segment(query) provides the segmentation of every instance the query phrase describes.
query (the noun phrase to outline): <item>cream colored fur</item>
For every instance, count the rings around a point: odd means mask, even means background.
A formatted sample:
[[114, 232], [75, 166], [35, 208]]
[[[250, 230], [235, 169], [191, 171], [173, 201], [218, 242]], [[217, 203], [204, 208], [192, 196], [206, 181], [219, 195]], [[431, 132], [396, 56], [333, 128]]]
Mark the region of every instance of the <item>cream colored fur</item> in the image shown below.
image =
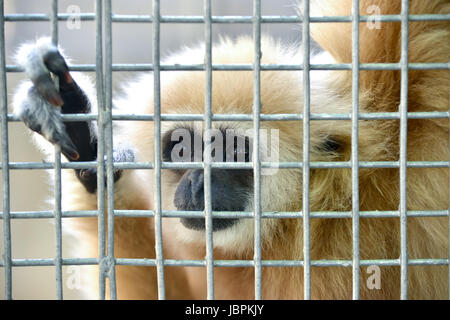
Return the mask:
[[[171, 72], [161, 73], [162, 113], [204, 113], [205, 76], [203, 72]], [[408, 210], [447, 210], [449, 206], [449, 171], [444, 168], [408, 168], [407, 173], [407, 192]], [[262, 71], [261, 76], [262, 113], [301, 113], [303, 100], [301, 71]], [[450, 161], [448, 120], [444, 119], [408, 120], [408, 161]], [[312, 169], [311, 174], [310, 202], [312, 211], [350, 211], [351, 205], [351, 169]], [[311, 71], [311, 113], [351, 113], [351, 71]], [[253, 101], [253, 73], [244, 71], [214, 71], [212, 87], [213, 113], [251, 113]], [[408, 111], [449, 111], [450, 70], [409, 71]], [[352, 232], [351, 219], [311, 219], [311, 259], [352, 260]], [[450, 22], [409, 22], [409, 62], [450, 62]], [[359, 122], [359, 161], [396, 161], [399, 157], [399, 120], [372, 120]], [[410, 259], [429, 258], [448, 258], [448, 217], [408, 218], [408, 247]], [[399, 218], [360, 218], [360, 259], [398, 259], [400, 253]], [[360, 112], [384, 112], [398, 111], [400, 95], [400, 71], [360, 71]], [[361, 169], [359, 178], [360, 210], [399, 210], [399, 174], [397, 169]], [[262, 259], [302, 259], [302, 219], [263, 219], [262, 224]], [[351, 121], [311, 121], [311, 161], [349, 161], [351, 148]], [[144, 218], [115, 218], [115, 256], [122, 258], [155, 258], [153, 220]], [[302, 207], [301, 170], [280, 170], [274, 175], [262, 176], [262, 211], [300, 211]], [[366, 23], [360, 23], [360, 59], [362, 63], [383, 62], [398, 62], [400, 55], [400, 23], [381, 23], [381, 29], [368, 29]], [[314, 58], [313, 63], [351, 63], [351, 23], [311, 23], [311, 36], [328, 52]], [[115, 209], [153, 209], [153, 176], [151, 170], [125, 171], [122, 178], [115, 186]], [[205, 259], [204, 233], [185, 229], [175, 218], [163, 220], [164, 257], [168, 259]], [[214, 234], [214, 259], [253, 259], [253, 219], [243, 219], [237, 226]], [[350, 299], [352, 291], [351, 268], [311, 267], [311, 295], [313, 299]], [[263, 299], [303, 299], [303, 268], [263, 267]], [[425, 298], [436, 299], [448, 297], [448, 266], [410, 266], [409, 271], [409, 298], [420, 299]], [[204, 268], [165, 267], [165, 274], [167, 299], [202, 299], [206, 297], [206, 274]], [[153, 299], [157, 297], [156, 268], [117, 266], [118, 298]], [[254, 297], [254, 276], [252, 268], [217, 268], [215, 272], [215, 297], [219, 299], [250, 299]], [[137, 161], [153, 161], [153, 122], [121, 122], [115, 128], [115, 140], [131, 141], [137, 152]], [[302, 161], [302, 125], [301, 121], [273, 122], [263, 121], [260, 127], [278, 129], [280, 133], [280, 161]], [[152, 78], [148, 76], [128, 85], [127, 95], [116, 102], [117, 113], [153, 113]], [[76, 236], [77, 257], [97, 257], [97, 220], [92, 218], [64, 219], [64, 228]], [[253, 63], [253, 40], [249, 37], [241, 37], [235, 40], [224, 38], [213, 47], [213, 63]], [[399, 299], [400, 267], [381, 267], [381, 290], [368, 290], [366, 267], [361, 267], [361, 299]], [[71, 171], [64, 171], [63, 192], [64, 210], [92, 210], [97, 208], [97, 197], [87, 193]], [[296, 45], [289, 45], [264, 37], [262, 41], [262, 63], [302, 64], [302, 50]], [[339, 1], [311, 0], [311, 15], [350, 15], [351, 0]], [[446, 0], [410, 0], [410, 13], [450, 13], [450, 2]], [[164, 61], [168, 63], [202, 64], [204, 50], [201, 46], [185, 49]], [[367, 16], [367, 6], [378, 5], [382, 14], [400, 14], [400, 0], [362, 0], [360, 13]], [[163, 210], [174, 210], [173, 197], [176, 179], [164, 169], [162, 180]], [[98, 269], [94, 266], [89, 274], [85, 276], [87, 297], [97, 298]], [[327, 152], [319, 147], [328, 136], [341, 144], [340, 152]], [[214, 127], [251, 128], [252, 122], [213, 123]], [[173, 124], [163, 122], [163, 132]], [[247, 210], [251, 211], [253, 207], [251, 200]]]

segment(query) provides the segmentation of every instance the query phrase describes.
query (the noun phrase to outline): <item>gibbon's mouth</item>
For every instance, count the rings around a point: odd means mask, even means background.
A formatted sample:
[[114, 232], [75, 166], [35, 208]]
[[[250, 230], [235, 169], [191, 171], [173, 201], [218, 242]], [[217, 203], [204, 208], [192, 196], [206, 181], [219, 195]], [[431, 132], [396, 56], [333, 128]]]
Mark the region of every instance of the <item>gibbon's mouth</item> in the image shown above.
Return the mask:
[[[192, 230], [201, 231], [205, 230], [205, 219], [203, 218], [181, 218], [180, 221], [183, 225], [185, 227]], [[226, 229], [231, 227], [236, 224], [239, 219], [221, 218], [213, 218], [212, 221], [212, 231], [214, 232]]]

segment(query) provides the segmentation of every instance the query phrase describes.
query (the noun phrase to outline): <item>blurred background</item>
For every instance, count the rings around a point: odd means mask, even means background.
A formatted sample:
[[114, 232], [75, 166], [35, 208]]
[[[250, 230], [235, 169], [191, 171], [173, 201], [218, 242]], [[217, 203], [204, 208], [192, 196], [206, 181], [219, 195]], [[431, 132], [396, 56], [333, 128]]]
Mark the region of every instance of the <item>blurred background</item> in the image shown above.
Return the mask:
[[[55, 233], [53, 219], [11, 219], [12, 243], [12, 255], [13, 259], [38, 258], [55, 258]], [[51, 210], [52, 206], [48, 200], [52, 190], [45, 170], [10, 170], [11, 211], [24, 211]], [[151, 24], [139, 23], [114, 23], [113, 28], [113, 63], [152, 63], [152, 48], [151, 44], [152, 30]], [[13, 299], [54, 299], [56, 296], [55, 267], [13, 267]], [[71, 57], [73, 64], [95, 64], [95, 21], [82, 21], [78, 28], [69, 27], [66, 21], [60, 21], [59, 26], [59, 43], [64, 49], [65, 54]], [[203, 40], [203, 24], [161, 24], [161, 53], [162, 57], [186, 45], [194, 44]], [[6, 22], [6, 45], [7, 65], [15, 64], [12, 58], [21, 43], [32, 41], [40, 37], [50, 35], [50, 26], [48, 22]], [[9, 124], [9, 156], [11, 162], [42, 162], [42, 156], [30, 142], [29, 135], [23, 123], [13, 122]], [[162, 0], [161, 5], [161, 15], [203, 15], [203, 0]], [[212, 0], [212, 15], [252, 15], [252, 0]], [[7, 0], [5, 4], [5, 14], [24, 13], [50, 13], [51, 1]], [[112, 0], [114, 14], [151, 15], [152, 9], [152, 1], [132, 0]], [[301, 34], [300, 26], [295, 24], [263, 24], [262, 29], [264, 33], [289, 42], [299, 42]], [[294, 4], [296, 0], [262, 0], [262, 15], [296, 15]], [[234, 36], [252, 34], [252, 24], [213, 24], [213, 37], [216, 41], [220, 35]], [[59, 13], [72, 13], [75, 7], [82, 13], [94, 12], [94, 0], [59, 0]], [[75, 299], [80, 297], [80, 291], [70, 283], [69, 277], [74, 271], [69, 267], [64, 267], [64, 299]], [[11, 112], [11, 99], [19, 82], [24, 80], [23, 73], [7, 73], [7, 89], [9, 112]], [[115, 88], [128, 79], [132, 79], [137, 73], [114, 73], [113, 83]], [[0, 299], [4, 298], [4, 270], [0, 267]], [[0, 252], [3, 253], [3, 225], [0, 219]], [[67, 257], [67, 240], [63, 245], [63, 257]], [[0, 182], [0, 192], [4, 188]]]

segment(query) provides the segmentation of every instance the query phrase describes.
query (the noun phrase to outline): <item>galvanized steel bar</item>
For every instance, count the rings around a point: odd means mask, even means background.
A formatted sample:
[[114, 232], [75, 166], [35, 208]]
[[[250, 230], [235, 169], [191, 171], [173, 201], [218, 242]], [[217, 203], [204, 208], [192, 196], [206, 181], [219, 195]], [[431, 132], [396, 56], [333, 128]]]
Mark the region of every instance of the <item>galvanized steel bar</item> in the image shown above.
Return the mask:
[[[12, 266], [17, 267], [50, 266], [54, 266], [54, 259], [12, 259]], [[262, 267], [303, 267], [303, 260], [261, 260]], [[345, 267], [350, 268], [352, 265], [352, 260], [311, 260], [311, 266], [318, 267]], [[142, 259], [116, 258], [116, 265], [139, 266], [156, 266], [156, 259]], [[168, 266], [205, 267], [205, 260], [197, 260], [165, 259], [163, 265]], [[214, 267], [254, 267], [254, 260], [214, 260]], [[408, 266], [444, 266], [449, 263], [449, 259], [409, 259]], [[399, 259], [374, 259], [372, 260], [360, 260], [360, 266], [367, 266], [374, 265], [383, 266], [400, 266], [401, 263]], [[98, 264], [98, 260], [94, 258], [67, 258], [62, 260], [62, 265], [94, 265]], [[0, 267], [4, 266], [0, 260]]]
[[400, 284], [401, 294], [400, 298], [405, 301], [408, 297], [408, 258], [407, 235], [407, 131], [407, 125], [408, 121], [407, 117], [408, 103], [408, 68], [407, 64], [408, 60], [408, 20], [409, 4], [408, 0], [402, 0], [401, 17], [401, 57], [400, 61], [401, 65], [401, 74], [400, 111], [400, 144], [399, 161], [400, 165], [399, 170], [399, 180], [400, 202], [399, 206], [400, 216], [400, 261], [401, 275]]
[[104, 141], [106, 152], [106, 167], [107, 201], [107, 253], [105, 267], [107, 268], [110, 299], [114, 300], [117, 299], [116, 277], [115, 268], [114, 245], [114, 179], [113, 156], [113, 128], [111, 115], [112, 111], [112, 28], [111, 14], [112, 16], [111, 0], [104, 0], [103, 5], [104, 12], [103, 14], [105, 50], [104, 55], [104, 103]]
[[[263, 260], [261, 263], [263, 267], [304, 267], [304, 260]], [[311, 266], [318, 267], [352, 267], [352, 260], [311, 260]], [[214, 267], [254, 267], [254, 260], [214, 260]], [[165, 259], [165, 265], [171, 266], [205, 267], [205, 260], [181, 260]], [[410, 259], [408, 264], [411, 266], [434, 266], [445, 265], [448, 263], [448, 259]], [[373, 265], [384, 266], [399, 266], [401, 262], [397, 259], [375, 259], [371, 260], [360, 260], [360, 266], [369, 266]], [[154, 266], [155, 262], [154, 259], [127, 259], [117, 258], [117, 265], [142, 266]]]
[[103, 4], [102, 0], [96, 0], [95, 8], [96, 12], [96, 77], [97, 109], [98, 114], [94, 118], [98, 118], [97, 157], [97, 162], [94, 162], [97, 170], [97, 191], [98, 237], [99, 281], [99, 299], [104, 301], [106, 294], [106, 282], [108, 267], [106, 256], [106, 228], [105, 181], [105, 164], [103, 160], [105, 157], [105, 105], [103, 64]]
[[9, 300], [12, 299], [12, 265], [11, 242], [10, 202], [10, 186], [9, 163], [8, 129], [7, 111], [8, 107], [7, 96], [7, 85], [5, 55], [5, 38], [4, 1], [2, 0], [0, 2], [0, 89], [2, 93], [0, 102], [1, 112], [1, 130], [2, 142], [1, 140], [2, 156], [3, 196], [3, 211], [2, 215], [3, 221], [3, 230], [4, 250], [2, 258], [5, 275], [5, 298]]
[[[5, 21], [10, 22], [16, 22], [25, 21], [29, 22], [36, 21], [49, 21], [51, 17], [47, 14], [36, 13], [28, 14], [17, 14], [9, 14], [5, 15]], [[113, 14], [112, 18], [112, 22], [123, 23], [154, 23], [153, 17], [149, 15], [135, 15]], [[205, 23], [204, 16], [181, 16], [183, 15], [173, 16], [168, 15], [160, 17], [160, 23]], [[248, 24], [252, 23], [253, 16], [212, 16], [212, 23], [223, 24], [232, 24], [243, 23]], [[261, 16], [261, 23], [302, 23], [304, 18], [300, 16]], [[411, 21], [446, 21], [450, 20], [450, 14], [414, 14], [407, 17]], [[350, 22], [353, 20], [348, 16], [313, 16], [309, 18], [311, 23], [323, 23]], [[81, 13], [76, 15], [69, 13], [58, 13], [58, 20], [62, 21], [66, 21], [75, 17], [79, 18], [82, 21], [91, 21], [95, 20], [95, 15], [91, 13]], [[379, 22], [401, 22], [401, 15], [378, 15], [377, 18]], [[373, 15], [361, 15], [360, 22], [372, 21]]]
[[[150, 71], [154, 70], [153, 64], [113, 64], [113, 71], [129, 72]], [[205, 71], [204, 64], [180, 64], [170, 65], [164, 64], [159, 66], [161, 71]], [[450, 63], [409, 63], [407, 67], [411, 70], [446, 70], [450, 69]], [[212, 71], [249, 71], [253, 70], [252, 64], [212, 64]], [[360, 65], [360, 70], [401, 70], [400, 63], [365, 63]], [[276, 70], [293, 71], [303, 71], [303, 65], [291, 64], [261, 64], [261, 71], [272, 71]], [[336, 63], [334, 64], [310, 64], [310, 70], [351, 70], [351, 63]], [[70, 65], [69, 68], [71, 71], [90, 72], [95, 72], [95, 65], [91, 64], [80, 64], [76, 65]], [[23, 72], [23, 68], [16, 65], [6, 65], [6, 72]]]
[[[204, 114], [161, 114], [160, 120], [164, 121], [204, 121]], [[400, 114], [397, 112], [381, 112], [379, 113], [359, 113], [359, 120], [391, 120], [400, 119]], [[450, 112], [430, 111], [432, 112], [408, 112], [408, 119], [446, 119], [450, 117]], [[303, 114], [260, 114], [260, 121], [298, 121], [303, 120]], [[112, 114], [112, 121], [118, 120], [123, 121], [154, 121], [154, 114]], [[252, 115], [246, 114], [213, 114], [211, 120], [214, 121], [253, 121]], [[100, 115], [94, 114], [66, 114], [61, 115], [64, 122], [80, 122], [97, 120]], [[310, 113], [310, 120], [351, 120], [351, 114], [326, 114]], [[17, 115], [12, 114], [8, 114], [8, 122], [15, 122], [21, 121]]]
[[[54, 159], [55, 163], [54, 170], [54, 210], [55, 232], [55, 247], [56, 251], [55, 256], [56, 288], [56, 297], [59, 301], [63, 299], [62, 270], [62, 240], [61, 199], [62, 195], [61, 194], [61, 149], [59, 145], [55, 145], [54, 150]], [[58, 0], [52, 0], [50, 19], [51, 29], [51, 38], [53, 45], [58, 46], [58, 21], [57, 17], [58, 13]], [[57, 76], [54, 77], [55, 85], [59, 85]]]
[[[10, 213], [10, 219], [48, 219], [54, 217], [54, 211], [16, 211]], [[251, 211], [212, 211], [212, 218], [231, 218], [254, 219], [254, 213]], [[352, 218], [352, 211], [312, 211], [309, 218]], [[183, 211], [163, 210], [161, 214], [163, 218], [183, 218], [187, 217], [198, 218], [204, 218], [203, 212], [195, 211]], [[155, 215], [153, 210], [115, 210], [115, 217], [126, 217], [131, 218], [144, 217], [153, 218]], [[261, 218], [281, 219], [288, 218], [302, 218], [304, 214], [300, 211], [279, 211], [275, 212], [262, 212]], [[360, 218], [400, 218], [399, 211], [360, 211]], [[439, 210], [427, 211], [420, 210], [416, 211], [408, 211], [407, 217], [449, 217], [448, 210]], [[98, 217], [98, 210], [84, 210], [82, 211], [62, 211], [62, 218]], [[2, 213], [0, 213], [0, 219], [4, 219]]]
[[353, 0], [352, 7], [352, 92], [352, 118], [351, 141], [351, 155], [352, 177], [352, 251], [353, 255], [352, 262], [352, 297], [354, 301], [360, 298], [360, 249], [359, 238], [360, 234], [359, 227], [359, 159], [358, 155], [359, 127], [359, 44], [359, 0]]
[[205, 45], [205, 56], [204, 60], [205, 68], [205, 95], [204, 140], [205, 149], [204, 152], [204, 200], [205, 230], [206, 252], [207, 296], [208, 300], [214, 300], [214, 274], [213, 235], [212, 206], [212, 199], [211, 180], [212, 176], [211, 167], [211, 149], [212, 109], [212, 33], [211, 10], [211, 0], [204, 0], [204, 7], [205, 23], [204, 27]]
[[152, 27], [153, 27], [153, 37], [152, 41], [153, 47], [153, 63], [155, 68], [153, 73], [154, 89], [154, 151], [155, 155], [154, 162], [154, 179], [155, 184], [154, 197], [155, 215], [154, 219], [155, 229], [155, 245], [157, 266], [158, 299], [162, 300], [165, 299], [164, 263], [162, 237], [162, 219], [161, 214], [162, 210], [161, 195], [161, 118], [160, 73], [160, 0], [153, 0], [153, 15], [154, 19]]
[[[30, 170], [53, 169], [55, 163], [17, 162], [10, 162], [8, 168], [12, 170]], [[450, 168], [450, 161], [408, 161], [405, 165], [409, 168]], [[161, 162], [161, 169], [203, 169], [203, 163], [201, 162]], [[317, 169], [346, 168], [351, 168], [351, 161], [336, 161], [322, 162], [312, 161], [309, 166], [310, 168]], [[399, 161], [359, 161], [359, 168], [399, 168]], [[114, 164], [115, 168], [124, 170], [139, 169], [155, 169], [154, 163], [148, 162], [119, 162]], [[261, 162], [261, 168], [298, 169], [303, 168], [303, 162]], [[211, 168], [224, 169], [253, 169], [252, 164], [243, 162], [215, 162], [211, 163]], [[79, 169], [96, 168], [98, 162], [64, 162], [60, 164], [62, 169]], [[2, 168], [2, 163], [0, 163], [0, 168]]]
[[262, 54], [261, 49], [261, 0], [253, 0], [253, 34], [254, 50], [253, 73], [253, 107], [252, 111], [253, 123], [253, 151], [252, 155], [254, 191], [254, 280], [255, 282], [254, 295], [255, 300], [262, 300], [262, 268], [261, 261], [262, 257], [261, 250], [261, 214], [262, 210], [261, 205], [261, 174], [260, 151], [260, 125], [261, 103], [261, 66], [260, 68]]
[[56, 251], [55, 256], [56, 290], [56, 297], [59, 301], [63, 299], [62, 274], [62, 266], [61, 262], [62, 256], [62, 231], [61, 196], [62, 198], [61, 189], [61, 155], [59, 146], [55, 146], [55, 166], [54, 171], [55, 175], [54, 184], [54, 210], [55, 232], [55, 247]]
[[303, 222], [303, 240], [304, 280], [304, 300], [311, 300], [311, 280], [310, 247], [310, 203], [309, 199], [310, 177], [310, 64], [310, 29], [309, 22], [310, 7], [309, 0], [303, 0], [303, 22], [302, 27], [303, 41], [303, 145], [302, 178], [302, 200]]

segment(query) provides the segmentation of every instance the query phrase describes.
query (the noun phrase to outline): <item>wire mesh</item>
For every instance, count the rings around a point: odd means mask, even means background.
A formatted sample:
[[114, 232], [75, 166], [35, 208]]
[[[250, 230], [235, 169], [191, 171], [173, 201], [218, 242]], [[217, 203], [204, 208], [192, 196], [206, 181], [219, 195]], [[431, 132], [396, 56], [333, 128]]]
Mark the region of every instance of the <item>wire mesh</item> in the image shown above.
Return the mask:
[[[408, 112], [407, 104], [408, 90], [408, 70], [450, 69], [450, 63], [408, 63], [408, 21], [450, 21], [450, 15], [434, 14], [409, 15], [408, 0], [402, 0], [401, 15], [378, 15], [379, 22], [401, 22], [401, 59], [399, 63], [359, 63], [359, 22], [367, 22], [372, 17], [359, 14], [359, 0], [353, 0], [352, 16], [315, 17], [309, 16], [309, 1], [303, 1], [303, 16], [261, 16], [261, 0], [253, 0], [253, 16], [211, 16], [211, 0], [204, 0], [204, 16], [160, 16], [160, 0], [153, 0], [153, 15], [113, 15], [110, 0], [97, 0], [95, 13], [83, 13], [78, 16], [82, 21], [96, 21], [96, 65], [69, 65], [71, 71], [96, 72], [96, 81], [98, 114], [74, 114], [62, 116], [63, 121], [98, 121], [98, 159], [106, 158], [106, 162], [62, 162], [57, 146], [54, 163], [10, 162], [8, 149], [8, 122], [19, 121], [18, 117], [7, 112], [6, 77], [7, 72], [22, 72], [22, 67], [5, 64], [5, 22], [50, 21], [53, 43], [58, 43], [58, 22], [70, 19], [72, 14], [58, 13], [58, 0], [52, 0], [51, 14], [4, 14], [4, 1], [0, 1], [0, 84], [3, 94], [1, 100], [2, 161], [0, 165], [3, 176], [3, 210], [0, 215], [3, 222], [3, 239], [5, 246], [0, 265], [5, 271], [5, 298], [13, 298], [12, 268], [28, 266], [56, 266], [56, 298], [63, 299], [62, 265], [99, 265], [99, 298], [104, 300], [107, 278], [111, 300], [117, 298], [115, 266], [152, 266], [157, 268], [158, 299], [165, 299], [164, 267], [169, 266], [205, 267], [207, 276], [207, 299], [214, 299], [214, 267], [253, 267], [255, 272], [255, 299], [262, 299], [262, 267], [302, 267], [304, 271], [304, 299], [311, 299], [311, 267], [352, 267], [353, 299], [359, 299], [360, 266], [399, 266], [401, 270], [401, 299], [408, 299], [408, 266], [450, 265], [450, 259], [408, 259], [407, 242], [407, 217], [449, 217], [449, 210], [421, 211], [409, 211], [406, 207], [406, 168], [450, 168], [450, 161], [406, 161], [407, 119], [450, 119], [450, 112]], [[230, 163], [212, 162], [206, 149], [204, 162], [162, 162], [161, 157], [161, 121], [203, 121], [206, 129], [211, 129], [213, 121], [252, 121], [254, 130], [253, 163]], [[160, 71], [203, 70], [206, 76], [205, 114], [161, 114]], [[25, 169], [30, 170], [53, 169], [55, 173], [55, 206], [53, 211], [10, 212], [9, 171]], [[260, 72], [267, 70], [303, 70], [303, 112], [298, 114], [261, 114], [260, 87]], [[310, 212], [309, 199], [309, 170], [318, 168], [348, 168], [352, 170], [352, 210], [345, 212]], [[198, 65], [166, 65], [160, 63], [160, 26], [164, 23], [204, 23], [205, 47], [205, 63]], [[211, 172], [213, 168], [253, 169], [255, 209], [251, 212], [225, 212], [213, 211], [211, 205]], [[310, 112], [310, 70], [352, 70], [352, 112], [348, 114], [315, 114]], [[206, 218], [206, 256], [204, 260], [186, 260], [164, 259], [162, 239], [162, 217], [174, 218], [193, 217]], [[212, 113], [212, 72], [219, 70], [245, 70], [254, 72], [254, 98], [252, 115], [234, 114], [221, 115]], [[112, 73], [124, 71], [152, 71], [154, 82], [154, 115], [112, 115]], [[161, 169], [204, 169], [205, 212], [163, 210], [161, 204]], [[353, 242], [353, 260], [310, 260], [310, 218], [352, 218]], [[11, 219], [32, 219], [53, 218], [56, 223], [56, 251], [54, 259], [13, 259], [11, 253]], [[302, 169], [302, 190], [303, 206], [301, 212], [261, 212], [261, 168], [275, 168], [283, 169]], [[259, 135], [260, 121], [301, 121], [303, 125], [303, 158], [301, 162], [262, 162], [259, 157]], [[401, 70], [401, 100], [399, 112], [359, 113], [359, 70]], [[359, 211], [358, 168], [399, 168], [400, 206], [397, 211]], [[310, 39], [309, 24], [320, 22], [352, 22], [352, 62], [337, 64], [311, 64], [309, 60], [310, 52]], [[261, 220], [270, 218], [303, 218], [303, 260], [263, 260], [261, 253]], [[254, 219], [255, 243], [253, 260], [216, 260], [213, 255], [212, 220], [216, 217]], [[400, 161], [358, 161], [358, 120], [383, 120], [400, 119]], [[310, 161], [310, 120], [352, 120], [351, 161], [317, 162]], [[155, 222], [156, 259], [140, 259], [118, 258], [114, 256], [114, 217], [153, 217]], [[361, 260], [359, 253], [359, 218], [399, 218], [401, 228], [401, 254], [399, 259], [383, 259]], [[153, 162], [133, 162], [113, 163], [113, 121], [154, 121], [155, 158]], [[303, 62], [296, 64], [261, 64], [261, 23], [302, 23], [303, 37]], [[248, 23], [253, 25], [254, 51], [254, 64], [212, 64], [212, 25], [227, 23]], [[153, 64], [112, 64], [112, 23], [151, 23], [153, 27]], [[114, 169], [146, 169], [155, 171], [154, 210], [114, 210]], [[98, 211], [65, 211], [61, 209], [61, 169], [98, 168]], [[69, 217], [98, 217], [99, 254], [97, 258], [62, 258], [61, 219]], [[206, 134], [206, 147], [211, 138]]]

